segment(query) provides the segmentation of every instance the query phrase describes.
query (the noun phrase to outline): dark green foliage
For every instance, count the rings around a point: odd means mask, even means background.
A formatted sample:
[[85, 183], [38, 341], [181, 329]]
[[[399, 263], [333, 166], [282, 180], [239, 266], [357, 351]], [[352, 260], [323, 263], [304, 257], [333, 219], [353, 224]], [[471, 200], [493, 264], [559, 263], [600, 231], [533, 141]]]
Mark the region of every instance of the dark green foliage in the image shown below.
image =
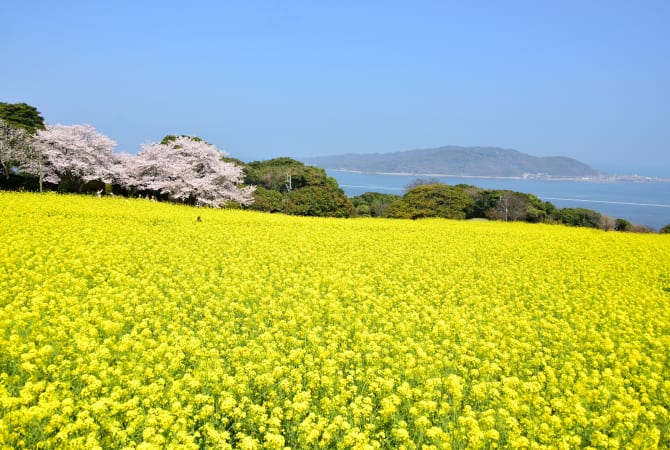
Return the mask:
[[487, 212], [490, 210], [495, 208], [498, 201], [502, 195], [501, 191], [495, 190], [482, 189], [475, 187], [466, 187], [465, 191], [473, 201], [468, 217], [471, 218], [482, 218], [487, 217]]
[[668, 234], [670, 234], [670, 224], [668, 224], [664, 226], [659, 230], [659, 233]]
[[558, 211], [557, 215], [560, 222], [567, 225], [585, 227], [598, 228], [600, 223], [600, 214], [597, 212], [589, 209], [581, 208], [564, 208]]
[[246, 168], [246, 163], [239, 159], [227, 156], [221, 158], [222, 161], [234, 164], [243, 168]]
[[207, 143], [207, 142], [200, 138], [196, 136], [180, 135], [166, 135], [160, 142], [161, 145], [166, 145], [171, 142], [175, 141], [177, 137], [186, 137], [198, 142], [203, 142]]
[[333, 187], [338, 187], [337, 180], [327, 176], [325, 170], [316, 167], [304, 165], [302, 162], [285, 157], [262, 161], [256, 161], [252, 162], [247, 165], [245, 182], [248, 184], [253, 184], [257, 186], [262, 186], [267, 189], [287, 192], [309, 186], [320, 185], [329, 185]]
[[262, 186], [257, 186], [253, 195], [254, 197], [254, 203], [250, 207], [251, 209], [268, 212], [278, 212], [286, 210], [286, 202], [281, 192], [268, 189]]
[[[11, 173], [8, 177], [0, 176], [0, 189], [5, 190], [32, 191], [39, 191], [40, 189], [39, 181], [38, 177], [29, 174], [21, 173]], [[56, 190], [57, 186], [50, 183], [43, 182], [43, 188], [47, 190]]]
[[364, 203], [363, 203], [361, 204], [360, 204], [354, 208], [354, 215], [357, 217], [371, 217], [371, 209], [369, 205]]
[[333, 187], [329, 185], [319, 185], [315, 186], [308, 186], [291, 191], [288, 195], [287, 213], [297, 215], [328, 217], [350, 217], [353, 212], [353, 207], [344, 193], [338, 188]]
[[617, 231], [630, 231], [632, 227], [632, 224], [628, 221], [624, 219], [618, 218], [615, 222], [614, 229]]
[[551, 202], [543, 201], [534, 195], [532, 194], [522, 194], [525, 195], [528, 202], [526, 213], [526, 221], [535, 223], [540, 222], [550, 222], [557, 212], [557, 208]]
[[[441, 183], [427, 184], [417, 183], [401, 198], [390, 205], [387, 217], [404, 218], [441, 217], [454, 219], [475, 218], [486, 218], [491, 220], [558, 223], [574, 226], [610, 229], [616, 226], [614, 220], [595, 211], [583, 208], [573, 208], [557, 209], [552, 203], [542, 201], [536, 195], [504, 190], [490, 190], [468, 185], [449, 186]], [[369, 202], [356, 199], [355, 204], [359, 215], [369, 214]], [[625, 228], [627, 221], [620, 220], [618, 225]], [[367, 193], [370, 198], [377, 194]], [[630, 231], [638, 231], [634, 226]], [[610, 225], [604, 227], [605, 222]]]
[[506, 221], [527, 221], [527, 216], [528, 200], [525, 194], [506, 190], [499, 191], [499, 195], [495, 200], [495, 204], [493, 207], [486, 211], [487, 218]]
[[308, 166], [299, 161], [286, 157], [262, 161], [254, 161], [244, 166], [245, 184], [256, 186], [255, 201], [251, 208], [262, 211], [275, 212], [281, 211], [290, 214], [315, 216], [348, 217], [353, 214], [353, 207], [335, 179], [327, 176], [325, 170], [316, 167]]
[[57, 191], [63, 193], [78, 193], [76, 194], [93, 193], [101, 190], [105, 191], [105, 183], [101, 181], [97, 180], [85, 181], [81, 179], [72, 177], [63, 177], [57, 186]]
[[361, 195], [353, 197], [350, 199], [353, 205], [355, 215], [361, 217], [386, 217], [390, 207], [394, 202], [399, 201], [402, 197], [398, 195], [372, 192], [367, 192]]
[[25, 103], [21, 103], [13, 104], [0, 102], [0, 118], [10, 125], [19, 128], [25, 129], [28, 133], [33, 134], [40, 129], [44, 129], [44, 120], [40, 113], [36, 108]]
[[487, 190], [465, 185], [460, 185], [473, 200], [473, 204], [467, 214], [468, 218], [487, 218], [495, 220], [536, 222], [550, 222], [555, 215], [557, 209], [552, 203], [542, 201], [534, 195], [506, 190]]
[[470, 185], [462, 184], [451, 186], [439, 183], [425, 184], [415, 182], [402, 199], [396, 202], [390, 207], [388, 215], [392, 217], [410, 218], [429, 217], [470, 218], [486, 218], [492, 220], [538, 222], [555, 222], [558, 211], [552, 203], [542, 201], [534, 195], [506, 190], [495, 190], [483, 189]]
[[473, 203], [472, 199], [468, 196], [464, 190], [443, 184], [429, 184], [416, 186], [407, 191], [400, 201], [393, 203], [389, 209], [389, 217], [404, 218], [409, 218], [413, 219], [429, 217], [437, 217], [453, 219], [462, 219], [466, 218], [466, 211], [470, 208]]

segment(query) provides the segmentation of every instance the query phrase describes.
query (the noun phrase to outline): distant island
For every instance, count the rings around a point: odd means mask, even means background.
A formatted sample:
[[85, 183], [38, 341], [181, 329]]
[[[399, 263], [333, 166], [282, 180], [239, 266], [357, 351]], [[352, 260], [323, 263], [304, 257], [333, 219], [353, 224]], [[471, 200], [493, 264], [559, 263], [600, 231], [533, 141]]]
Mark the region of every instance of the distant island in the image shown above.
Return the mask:
[[432, 149], [421, 149], [389, 153], [354, 154], [350, 153], [346, 154], [303, 158], [306, 163], [330, 170], [353, 171], [359, 172], [393, 174], [474, 177], [530, 178], [558, 178], [581, 179], [603, 178], [608, 176], [584, 163], [572, 158], [560, 156], [538, 157], [523, 153], [516, 150], [493, 147], [473, 147], [446, 146]]

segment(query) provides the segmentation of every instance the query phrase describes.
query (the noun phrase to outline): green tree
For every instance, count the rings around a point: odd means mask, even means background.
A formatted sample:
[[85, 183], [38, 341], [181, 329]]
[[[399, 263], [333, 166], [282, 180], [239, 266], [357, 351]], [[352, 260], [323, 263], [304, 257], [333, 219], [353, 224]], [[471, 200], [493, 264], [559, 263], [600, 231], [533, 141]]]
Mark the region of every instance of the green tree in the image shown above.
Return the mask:
[[4, 120], [8, 125], [18, 128], [25, 129], [30, 135], [34, 134], [37, 130], [45, 128], [44, 120], [39, 111], [34, 107], [25, 103], [12, 104], [8, 103], [0, 102], [0, 119]]
[[557, 216], [559, 221], [564, 224], [572, 226], [599, 228], [600, 220], [600, 214], [597, 212], [589, 209], [581, 208], [563, 208], [558, 211]]
[[524, 221], [534, 223], [551, 221], [556, 212], [556, 208], [552, 203], [541, 201], [536, 195], [506, 190], [486, 190], [472, 186], [462, 185], [463, 190], [473, 199], [473, 204], [468, 214], [468, 218], [487, 218], [495, 220], [514, 221]]
[[286, 202], [284, 201], [284, 197], [281, 192], [268, 189], [262, 186], [257, 186], [253, 194], [254, 200], [253, 204], [250, 205], [250, 209], [267, 212], [280, 212], [286, 210]]
[[402, 198], [399, 195], [373, 192], [366, 192], [366, 193], [350, 198], [355, 211], [355, 215], [362, 217], [385, 217], [391, 205]]
[[526, 196], [520, 193], [507, 190], [498, 191], [498, 196], [494, 197], [494, 205], [486, 211], [486, 217], [494, 220], [513, 221], [519, 221], [526, 220], [527, 215], [528, 201]]
[[171, 142], [173, 142], [179, 137], [189, 138], [190, 139], [197, 142], [203, 142], [207, 144], [210, 144], [201, 138], [197, 136], [181, 135], [166, 135], [160, 142], [161, 145], [166, 145], [170, 143]]
[[625, 232], [626, 231], [630, 231], [632, 227], [632, 224], [628, 221], [624, 219], [618, 218], [615, 222], [614, 229], [617, 231], [621, 231]]
[[245, 181], [249, 184], [266, 187], [266, 189], [275, 190], [282, 192], [289, 192], [293, 190], [308, 186], [321, 185], [330, 185], [334, 187], [338, 186], [337, 181], [327, 175], [324, 169], [312, 166], [307, 166], [302, 162], [286, 157], [282, 157], [263, 161], [254, 161], [247, 164], [247, 168]]
[[245, 184], [257, 186], [253, 209], [270, 212], [281, 211], [289, 214], [317, 216], [348, 217], [353, 214], [353, 207], [335, 179], [327, 175], [324, 169], [307, 165], [294, 159], [286, 157], [282, 157], [263, 161], [253, 161], [244, 166]]
[[664, 226], [659, 230], [659, 233], [666, 234], [670, 234], [670, 224], [668, 224]]
[[557, 209], [551, 202], [543, 201], [533, 194], [524, 194], [526, 197], [528, 202], [526, 212], [526, 221], [535, 223], [540, 222], [545, 222], [550, 221], [555, 214]]
[[498, 201], [502, 195], [502, 191], [483, 189], [474, 186], [470, 186], [463, 189], [473, 201], [468, 218], [484, 218], [489, 216], [488, 211], [495, 209]]
[[389, 209], [389, 216], [399, 218], [409, 218], [413, 219], [429, 217], [437, 217], [453, 219], [462, 219], [466, 218], [466, 213], [473, 203], [473, 201], [463, 189], [443, 184], [436, 183], [416, 186], [408, 190], [400, 201], [393, 203]]
[[293, 190], [288, 194], [287, 213], [296, 215], [329, 217], [350, 217], [353, 212], [353, 208], [349, 200], [341, 189], [328, 185], [318, 185], [316, 186], [308, 186]]
[[369, 205], [365, 203], [363, 203], [356, 206], [354, 208], [354, 212], [355, 216], [360, 217], [371, 217], [371, 209]]

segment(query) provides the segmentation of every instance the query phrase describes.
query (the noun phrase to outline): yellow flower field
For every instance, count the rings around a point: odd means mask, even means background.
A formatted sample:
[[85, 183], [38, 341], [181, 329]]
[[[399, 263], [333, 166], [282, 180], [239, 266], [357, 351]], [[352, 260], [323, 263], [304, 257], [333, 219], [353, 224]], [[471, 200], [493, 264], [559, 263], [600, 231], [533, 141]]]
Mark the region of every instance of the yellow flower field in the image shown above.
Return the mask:
[[229, 210], [198, 209], [149, 201], [0, 192], [0, 448], [162, 449], [193, 448], [405, 448], [409, 449], [580, 448], [669, 448], [670, 438], [670, 236], [629, 234], [556, 226], [436, 220], [317, 219]]

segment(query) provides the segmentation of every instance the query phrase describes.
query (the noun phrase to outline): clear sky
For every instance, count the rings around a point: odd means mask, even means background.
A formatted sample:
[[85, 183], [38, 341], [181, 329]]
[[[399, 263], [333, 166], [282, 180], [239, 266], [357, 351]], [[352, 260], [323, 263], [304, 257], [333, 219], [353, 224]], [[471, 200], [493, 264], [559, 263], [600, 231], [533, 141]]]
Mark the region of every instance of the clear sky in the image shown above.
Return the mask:
[[505, 147], [538, 156], [561, 155], [573, 157], [609, 172], [670, 176], [670, 0], [389, 1], [255, 1], [67, 1], [6, 2], [0, 10], [1, 24], [0, 102], [26, 102], [40, 109], [48, 124], [89, 124], [119, 143], [117, 151], [138, 152], [142, 143], [159, 140], [166, 134], [195, 134], [244, 161], [282, 156], [298, 157], [353, 152], [387, 152], [452, 145]]

